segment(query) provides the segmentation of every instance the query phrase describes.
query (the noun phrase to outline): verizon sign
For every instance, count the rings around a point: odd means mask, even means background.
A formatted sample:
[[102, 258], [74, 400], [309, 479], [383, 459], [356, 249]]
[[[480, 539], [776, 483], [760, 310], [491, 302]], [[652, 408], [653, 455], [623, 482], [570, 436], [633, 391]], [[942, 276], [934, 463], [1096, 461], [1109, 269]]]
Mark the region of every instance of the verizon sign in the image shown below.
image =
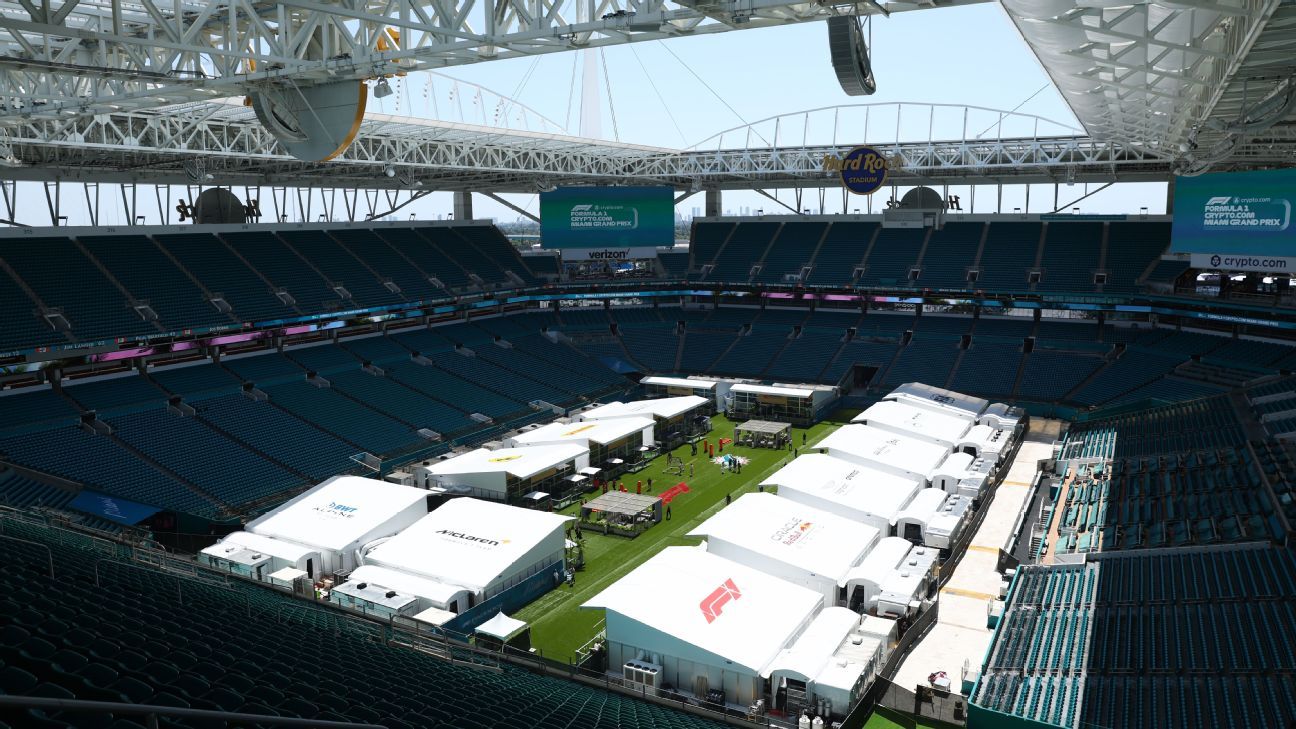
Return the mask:
[[656, 247], [628, 247], [622, 248], [610, 247], [608, 248], [562, 248], [562, 257], [564, 261], [625, 261], [637, 259], [650, 259], [656, 257]]

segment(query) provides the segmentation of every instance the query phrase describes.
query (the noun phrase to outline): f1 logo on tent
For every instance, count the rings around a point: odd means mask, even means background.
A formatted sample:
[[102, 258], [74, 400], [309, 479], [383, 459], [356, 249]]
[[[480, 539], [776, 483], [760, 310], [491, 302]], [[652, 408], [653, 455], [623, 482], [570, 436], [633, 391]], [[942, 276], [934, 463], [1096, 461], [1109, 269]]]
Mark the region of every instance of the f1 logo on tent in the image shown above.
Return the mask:
[[727, 579], [724, 583], [702, 600], [699, 606], [708, 624], [712, 623], [721, 614], [723, 606], [729, 602], [741, 598], [742, 594], [732, 579]]

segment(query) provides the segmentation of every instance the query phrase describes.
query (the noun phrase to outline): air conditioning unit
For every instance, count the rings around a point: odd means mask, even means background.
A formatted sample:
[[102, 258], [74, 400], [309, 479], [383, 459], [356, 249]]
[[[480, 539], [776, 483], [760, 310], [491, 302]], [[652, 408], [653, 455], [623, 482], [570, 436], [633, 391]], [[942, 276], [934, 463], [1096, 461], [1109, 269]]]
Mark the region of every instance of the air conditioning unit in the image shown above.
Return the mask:
[[661, 665], [636, 660], [626, 661], [623, 667], [623, 679], [625, 683], [633, 688], [645, 688], [654, 690], [658, 688], [663, 669]]

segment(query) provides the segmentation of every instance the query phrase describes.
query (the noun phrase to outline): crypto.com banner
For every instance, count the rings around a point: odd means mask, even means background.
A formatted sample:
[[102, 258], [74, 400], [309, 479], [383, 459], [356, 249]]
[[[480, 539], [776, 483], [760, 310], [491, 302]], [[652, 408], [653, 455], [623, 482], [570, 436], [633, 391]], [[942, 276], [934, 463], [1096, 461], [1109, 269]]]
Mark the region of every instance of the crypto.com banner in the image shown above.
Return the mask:
[[1247, 271], [1290, 271], [1296, 268], [1296, 230], [1292, 226], [1292, 204], [1296, 197], [1296, 169], [1214, 174], [1176, 178], [1171, 251], [1191, 254], [1194, 267]]

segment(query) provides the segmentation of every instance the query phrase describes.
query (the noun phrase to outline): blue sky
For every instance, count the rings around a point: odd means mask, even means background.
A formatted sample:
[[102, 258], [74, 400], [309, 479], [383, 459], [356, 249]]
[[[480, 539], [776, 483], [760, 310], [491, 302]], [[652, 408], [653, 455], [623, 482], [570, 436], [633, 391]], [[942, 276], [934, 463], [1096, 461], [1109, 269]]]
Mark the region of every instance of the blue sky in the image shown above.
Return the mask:
[[[980, 5], [903, 13], [873, 20], [872, 58], [880, 89], [873, 97], [850, 97], [842, 92], [830, 67], [825, 23], [817, 22], [611, 47], [604, 50], [621, 140], [667, 146], [688, 146], [724, 129], [769, 116], [837, 104], [899, 102], [962, 103], [1010, 110], [1049, 82], [1045, 74], [997, 3]], [[568, 115], [568, 91], [577, 54], [566, 53], [451, 68], [444, 73], [511, 95], [533, 62], [537, 68], [515, 98], [562, 123]], [[1076, 121], [1051, 84], [1020, 110], [1072, 124]], [[411, 91], [400, 112], [421, 114], [426, 108], [416, 79], [410, 79]], [[604, 103], [605, 136], [612, 137], [609, 114]], [[667, 102], [664, 109], [644, 69]], [[699, 82], [680, 61], [707, 83]], [[731, 112], [715, 93], [739, 113]]]
[[[1069, 126], [1079, 124], [997, 2], [979, 5], [902, 13], [872, 20], [872, 57], [879, 88], [873, 97], [851, 97], [842, 92], [830, 67], [825, 23], [815, 22], [605, 48], [596, 62], [600, 75], [605, 66], [610, 85], [599, 76], [603, 138], [614, 138], [614, 128], [623, 142], [686, 148], [722, 131], [776, 115], [844, 104], [912, 102], [973, 105], [1037, 115]], [[580, 90], [572, 84], [580, 85], [583, 67], [579, 54], [564, 53], [451, 68], [443, 74], [481, 85], [522, 102], [576, 134], [580, 133]], [[399, 93], [373, 105], [371, 109], [415, 116], [433, 116], [433, 94], [440, 101], [435, 108], [448, 117], [449, 81], [411, 77], [400, 84]], [[1144, 204], [1154, 213], [1164, 212], [1164, 184], [1115, 186], [1077, 204], [1083, 212], [1137, 212]], [[774, 210], [778, 206], [755, 193], [725, 192], [724, 207]], [[879, 131], [875, 121], [867, 140], [860, 124], [841, 130], [843, 143], [882, 143], [892, 138], [894, 130]], [[936, 137], [961, 137], [961, 113], [938, 116]], [[1052, 211], [1053, 186], [1035, 186], [1031, 192], [1031, 212]], [[926, 136], [926, 112], [914, 108], [902, 121], [907, 135]], [[480, 197], [475, 204], [476, 215], [512, 220], [516, 214]], [[1003, 208], [1025, 207], [1025, 187], [1005, 188]], [[977, 197], [977, 212], [992, 212], [993, 189], [983, 189]], [[1081, 185], [1061, 189], [1060, 203], [1080, 197], [1088, 191]], [[448, 196], [432, 196], [427, 209], [449, 210]], [[535, 212], [535, 196], [515, 196], [511, 200]], [[702, 204], [700, 195], [681, 204], [680, 211], [686, 214]], [[829, 194], [828, 212], [840, 211], [840, 194]], [[830, 113], [811, 117], [826, 129]], [[848, 206], [864, 209], [867, 201], [853, 197]], [[968, 204], [969, 190], [953, 190]], [[758, 126], [768, 138], [773, 125]], [[790, 191], [780, 195], [790, 203]]]

